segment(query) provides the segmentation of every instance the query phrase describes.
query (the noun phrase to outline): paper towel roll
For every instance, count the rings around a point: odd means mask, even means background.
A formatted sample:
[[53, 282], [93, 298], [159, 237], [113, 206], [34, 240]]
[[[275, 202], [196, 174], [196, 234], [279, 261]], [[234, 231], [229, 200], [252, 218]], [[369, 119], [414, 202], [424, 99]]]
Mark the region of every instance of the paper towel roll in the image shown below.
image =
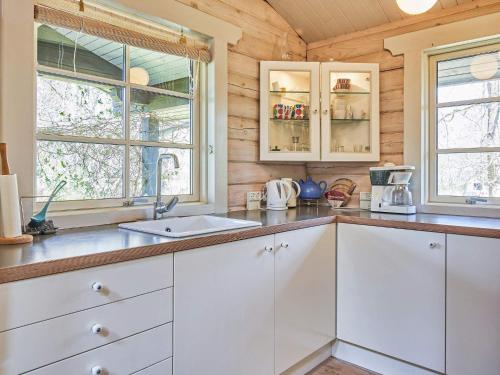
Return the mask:
[[22, 230], [19, 200], [17, 180], [17, 175], [0, 175], [0, 236], [9, 238], [21, 236], [22, 234]]

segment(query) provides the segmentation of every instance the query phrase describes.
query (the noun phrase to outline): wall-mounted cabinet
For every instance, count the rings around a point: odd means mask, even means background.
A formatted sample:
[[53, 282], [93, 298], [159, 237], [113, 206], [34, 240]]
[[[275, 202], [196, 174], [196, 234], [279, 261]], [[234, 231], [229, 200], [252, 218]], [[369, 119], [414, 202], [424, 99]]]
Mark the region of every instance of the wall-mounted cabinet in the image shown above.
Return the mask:
[[379, 145], [379, 64], [297, 62], [263, 61], [260, 65], [260, 160], [265, 161], [376, 161], [380, 160]]
[[319, 72], [320, 64], [315, 62], [285, 62], [263, 61], [260, 65], [261, 73], [260, 92], [260, 137], [261, 141], [260, 154], [261, 160], [272, 161], [314, 161], [320, 159], [320, 99]]

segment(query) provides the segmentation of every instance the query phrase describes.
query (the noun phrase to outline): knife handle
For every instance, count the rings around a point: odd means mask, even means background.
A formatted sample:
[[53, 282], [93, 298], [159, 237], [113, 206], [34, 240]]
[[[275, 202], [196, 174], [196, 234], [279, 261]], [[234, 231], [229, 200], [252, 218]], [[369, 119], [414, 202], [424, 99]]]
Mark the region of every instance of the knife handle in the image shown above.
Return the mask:
[[4, 175], [10, 175], [10, 170], [7, 157], [7, 144], [5, 143], [0, 143], [0, 148], [1, 168], [1, 174]]

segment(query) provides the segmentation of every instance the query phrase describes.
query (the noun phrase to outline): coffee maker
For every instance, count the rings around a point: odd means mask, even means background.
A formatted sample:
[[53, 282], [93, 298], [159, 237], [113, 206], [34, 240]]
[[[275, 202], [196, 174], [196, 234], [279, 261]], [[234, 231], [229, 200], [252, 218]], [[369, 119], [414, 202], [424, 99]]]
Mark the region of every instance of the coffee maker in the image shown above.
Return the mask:
[[412, 174], [415, 168], [412, 166], [397, 166], [393, 164], [387, 164], [381, 167], [370, 167], [370, 178], [372, 187], [371, 198], [371, 211], [404, 214], [416, 214], [416, 208], [413, 204], [412, 195], [408, 188]]

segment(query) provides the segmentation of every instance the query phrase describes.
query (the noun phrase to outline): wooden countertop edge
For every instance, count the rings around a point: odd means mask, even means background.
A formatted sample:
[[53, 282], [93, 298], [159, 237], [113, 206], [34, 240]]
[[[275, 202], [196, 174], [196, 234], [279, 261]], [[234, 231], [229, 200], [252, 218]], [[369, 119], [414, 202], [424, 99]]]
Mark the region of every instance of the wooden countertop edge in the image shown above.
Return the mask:
[[282, 232], [327, 224], [335, 222], [335, 215], [326, 217], [315, 218], [289, 223], [267, 226], [244, 230], [185, 239], [164, 243], [117, 250], [85, 255], [45, 261], [35, 263], [9, 267], [0, 270], [0, 284], [72, 271], [137, 259], [188, 250], [251, 238], [269, 235]]
[[435, 232], [440, 233], [462, 235], [495, 238], [500, 238], [500, 229], [479, 228], [454, 225], [449, 225], [437, 223], [428, 223], [406, 222], [395, 220], [368, 218], [338, 215], [336, 218], [336, 223], [342, 223], [374, 226], [387, 227], [401, 229]]
[[396, 220], [391, 220], [338, 215], [333, 215], [317, 218], [305, 219], [300, 221], [282, 224], [272, 225], [250, 229], [184, 239], [163, 243], [85, 255], [45, 261], [35, 263], [9, 267], [0, 270], [0, 284], [88, 268], [148, 257], [188, 250], [262, 236], [270, 235], [278, 233], [332, 223], [342, 223], [375, 226], [462, 235], [496, 238], [500, 238], [500, 229], [479, 228], [430, 223], [404, 222]]

